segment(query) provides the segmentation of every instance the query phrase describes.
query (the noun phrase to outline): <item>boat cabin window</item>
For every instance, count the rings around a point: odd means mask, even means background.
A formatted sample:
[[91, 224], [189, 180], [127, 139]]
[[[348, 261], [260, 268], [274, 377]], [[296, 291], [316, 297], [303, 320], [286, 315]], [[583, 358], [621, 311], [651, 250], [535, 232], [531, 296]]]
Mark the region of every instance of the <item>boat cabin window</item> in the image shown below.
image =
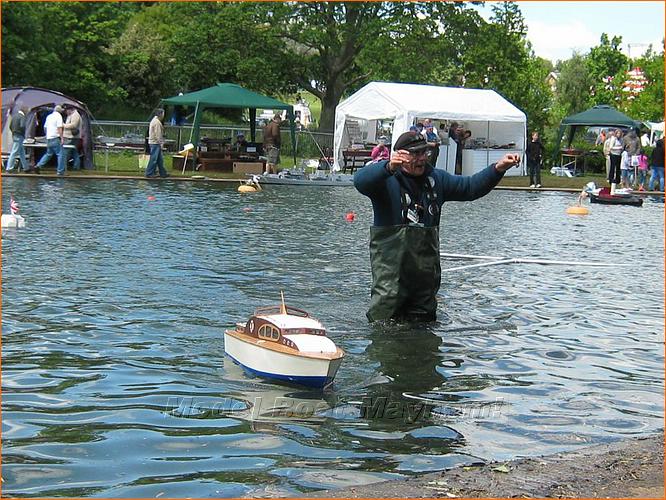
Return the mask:
[[268, 340], [273, 340], [277, 341], [280, 336], [278, 328], [272, 325], [268, 324], [263, 324], [259, 329], [258, 334], [259, 338], [267, 339]]
[[320, 329], [308, 328], [290, 328], [283, 333], [288, 334], [302, 334], [321, 335], [325, 335], [325, 331]]

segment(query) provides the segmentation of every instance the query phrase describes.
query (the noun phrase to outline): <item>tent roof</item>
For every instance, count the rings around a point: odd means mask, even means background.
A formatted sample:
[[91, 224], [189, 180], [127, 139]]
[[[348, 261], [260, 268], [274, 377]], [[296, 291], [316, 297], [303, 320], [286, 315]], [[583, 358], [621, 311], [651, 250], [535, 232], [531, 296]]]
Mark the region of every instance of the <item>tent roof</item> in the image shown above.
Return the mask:
[[162, 99], [162, 104], [189, 106], [196, 106], [198, 103], [201, 107], [210, 108], [250, 108], [255, 109], [259, 108], [270, 109], [293, 109], [292, 105], [286, 104], [270, 97], [262, 95], [246, 89], [236, 84], [224, 83], [219, 83], [215, 86], [181, 95]]
[[564, 118], [561, 123], [561, 126], [574, 126], [578, 125], [597, 126], [620, 126], [633, 127], [637, 126], [637, 122], [613, 108], [607, 105], [597, 105], [583, 112]]
[[368, 120], [392, 118], [407, 109], [411, 115], [438, 119], [482, 121], [525, 121], [526, 117], [524, 113], [496, 92], [492, 90], [448, 87], [403, 83], [381, 82], [370, 82], [346, 100], [340, 103], [336, 109], [350, 117], [360, 118]]
[[664, 131], [664, 121], [660, 122], [645, 122], [651, 130], [658, 131]]
[[26, 86], [24, 87], [12, 87], [2, 88], [2, 102], [3, 106], [10, 104], [19, 103], [31, 109], [39, 107], [52, 106], [59, 104], [69, 104], [88, 112], [87, 108], [85, 104], [75, 99], [56, 91], [37, 87]]

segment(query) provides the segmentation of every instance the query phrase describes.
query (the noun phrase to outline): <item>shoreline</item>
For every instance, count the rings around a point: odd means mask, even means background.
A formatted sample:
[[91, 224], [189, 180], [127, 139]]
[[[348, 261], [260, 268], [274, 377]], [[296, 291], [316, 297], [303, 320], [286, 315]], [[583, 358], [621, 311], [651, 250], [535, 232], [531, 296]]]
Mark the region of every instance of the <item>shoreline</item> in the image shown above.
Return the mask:
[[[172, 175], [165, 179], [157, 177], [155, 178], [146, 178], [145, 176], [129, 175], [89, 174], [84, 175], [67, 173], [65, 176], [59, 176], [54, 173], [39, 173], [41, 174], [5, 172], [3, 171], [1, 177], [37, 178], [52, 179], [68, 179], [109, 180], [141, 180], [151, 182], [165, 181], [194, 182], [210, 182], [236, 184], [241, 184], [245, 179], [224, 178], [200, 176], [195, 177], [177, 176]], [[580, 193], [582, 188], [552, 187], [531, 188], [528, 186], [508, 186], [498, 185], [493, 190], [522, 191], [549, 192]], [[666, 192], [656, 191], [641, 191], [635, 190], [632, 194], [640, 196], [664, 196]]]
[[560, 498], [664, 498], [664, 432], [656, 434], [605, 444], [582, 448], [578, 450], [540, 457], [525, 458], [502, 462], [492, 462], [476, 466], [461, 466], [448, 470], [420, 475], [406, 479], [385, 481], [362, 486], [320, 491], [302, 495], [308, 498], [493, 498], [501, 497]]

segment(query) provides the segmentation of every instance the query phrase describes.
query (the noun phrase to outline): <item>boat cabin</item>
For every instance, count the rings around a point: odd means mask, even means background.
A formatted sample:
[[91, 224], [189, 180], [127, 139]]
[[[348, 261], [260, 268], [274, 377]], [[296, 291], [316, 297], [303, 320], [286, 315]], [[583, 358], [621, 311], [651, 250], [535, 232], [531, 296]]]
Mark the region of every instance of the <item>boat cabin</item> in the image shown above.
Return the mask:
[[287, 306], [271, 306], [257, 309], [245, 324], [237, 323], [237, 330], [254, 339], [277, 343], [297, 351], [316, 351], [321, 352], [324, 345], [324, 352], [328, 351], [332, 342], [326, 338], [326, 329], [317, 319], [311, 317], [303, 310]]

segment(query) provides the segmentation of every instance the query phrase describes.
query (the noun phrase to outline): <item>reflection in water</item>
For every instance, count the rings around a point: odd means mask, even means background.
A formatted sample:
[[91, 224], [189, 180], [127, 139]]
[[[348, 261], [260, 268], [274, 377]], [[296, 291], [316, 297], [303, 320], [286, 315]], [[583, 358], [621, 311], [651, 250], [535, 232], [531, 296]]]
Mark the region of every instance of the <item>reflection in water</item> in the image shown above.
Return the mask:
[[[595, 255], [602, 247], [611, 261], [623, 261], [627, 255], [641, 255], [659, 280], [619, 280], [606, 269], [558, 269], [527, 265], [450, 273], [440, 288], [438, 316], [448, 321], [425, 325], [369, 325], [365, 318], [371, 282], [366, 240], [373, 215], [366, 199], [352, 189], [275, 188], [243, 198], [234, 187], [211, 183], [48, 180], [33, 178], [3, 178], [3, 203], [13, 191], [29, 224], [25, 231], [2, 231], [2, 357], [3, 493], [18, 496], [187, 497], [298, 496], [313, 489], [367, 483], [428, 470], [439, 470], [478, 456], [488, 460], [546, 454], [629, 435], [643, 435], [663, 426], [663, 205], [647, 200], [642, 208], [599, 206], [586, 220], [566, 218], [567, 195], [494, 192], [466, 207], [464, 232], [452, 206], [444, 208], [441, 251], [487, 255], [508, 254], [510, 248], [524, 256], [559, 259], [563, 240], [570, 255]], [[224, 355], [223, 331], [260, 306], [274, 304], [283, 289], [289, 302], [310, 312], [324, 323], [334, 342], [348, 352], [332, 389], [323, 393], [275, 384], [248, 376]], [[491, 406], [498, 398], [506, 402], [499, 416], [481, 418], [467, 409]], [[349, 209], [359, 214], [353, 224], [343, 219]], [[610, 227], [615, 245], [606, 245]]]
[[425, 323], [406, 323], [378, 322], [371, 325], [370, 343], [366, 351], [369, 359], [379, 364], [378, 372], [383, 376], [381, 382], [371, 386], [363, 399], [360, 417], [371, 419], [373, 427], [387, 426], [386, 421], [396, 419], [412, 426], [419, 425], [431, 420], [432, 405], [424, 399], [408, 397], [406, 393], [413, 395], [421, 395], [437, 389], [445, 379], [437, 370], [441, 357], [439, 350], [441, 339], [434, 333], [432, 325]]
[[[377, 371], [380, 376], [378, 382], [369, 386], [360, 403], [360, 418], [368, 422], [368, 430], [354, 433], [364, 445], [371, 446], [376, 439], [384, 440], [384, 446], [396, 455], [408, 454], [416, 446], [423, 450], [426, 455], [445, 455], [453, 453], [454, 449], [463, 445], [462, 435], [443, 423], [442, 415], [453, 415], [458, 411], [446, 406], [445, 401], [460, 399], [455, 395], [451, 398], [444, 396], [439, 401], [431, 399], [433, 394], [439, 395], [446, 384], [446, 379], [439, 370], [442, 358], [440, 350], [442, 339], [435, 333], [436, 325], [431, 323], [396, 323], [390, 321], [372, 323], [370, 337], [371, 342], [366, 351], [369, 361], [378, 364]], [[396, 428], [401, 431], [396, 435]]]
[[247, 403], [247, 409], [235, 416], [251, 423], [253, 429], [274, 429], [283, 423], [320, 424], [325, 420], [325, 413], [335, 406], [337, 400], [336, 395], [332, 392], [274, 383], [257, 378], [247, 373], [229, 357], [225, 356], [224, 363], [226, 378], [229, 383], [230, 393]]

